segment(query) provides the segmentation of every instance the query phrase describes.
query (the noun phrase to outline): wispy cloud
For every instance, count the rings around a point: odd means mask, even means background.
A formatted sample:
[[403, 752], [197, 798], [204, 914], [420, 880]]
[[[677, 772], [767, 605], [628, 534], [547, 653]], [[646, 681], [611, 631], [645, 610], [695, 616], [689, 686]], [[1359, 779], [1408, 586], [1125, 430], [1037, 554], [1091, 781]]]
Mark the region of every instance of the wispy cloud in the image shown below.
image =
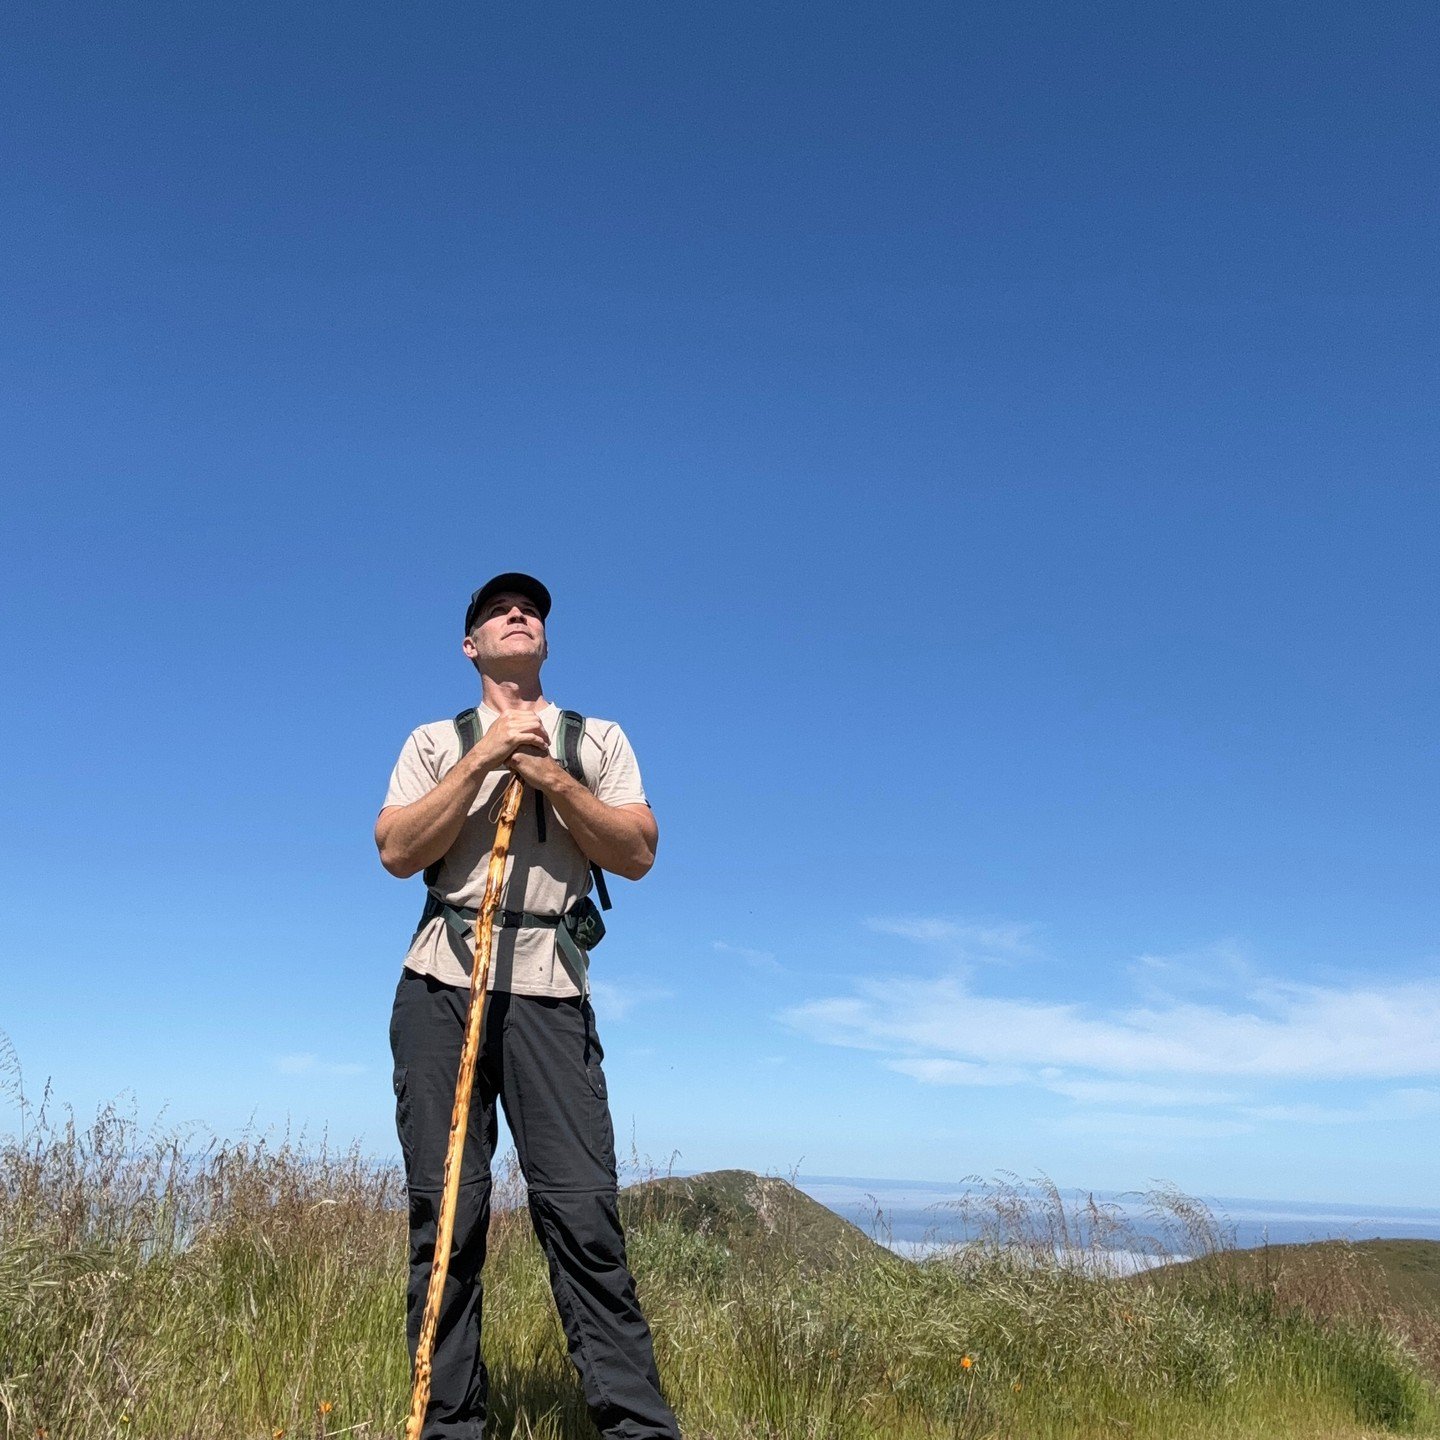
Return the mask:
[[1365, 1103], [1343, 1106], [1326, 1105], [1304, 1102], [1245, 1107], [1243, 1112], [1257, 1119], [1295, 1124], [1320, 1126], [1365, 1123], [1380, 1124], [1393, 1121], [1432, 1116], [1440, 1112], [1440, 1091], [1420, 1088], [1394, 1088], [1369, 1098]]
[[873, 933], [889, 935], [927, 945], [942, 945], [979, 957], [985, 956], [1015, 958], [1031, 955], [1035, 950], [1034, 938], [1036, 927], [1020, 923], [975, 924], [944, 917], [920, 915], [873, 916], [865, 920], [865, 927]]
[[912, 1058], [886, 1060], [887, 1067], [899, 1073], [905, 1074], [926, 1084], [945, 1086], [998, 1086], [1022, 1083], [1030, 1078], [1023, 1070], [941, 1058]]
[[1082, 1112], [1051, 1122], [1051, 1126], [1070, 1136], [1082, 1134], [1105, 1138], [1112, 1142], [1127, 1143], [1135, 1148], [1152, 1151], [1178, 1141], [1225, 1139], [1249, 1133], [1257, 1128], [1254, 1123], [1242, 1118], [1208, 1118], [1191, 1115], [1173, 1116], [1154, 1112], [1140, 1113], [1099, 1111]]
[[591, 978], [592, 1001], [600, 1019], [625, 1020], [639, 1005], [671, 999], [673, 991], [661, 988], [618, 984], [614, 981]]
[[1238, 1104], [1245, 1097], [1233, 1091], [1155, 1084], [1129, 1080], [1097, 1079], [1042, 1072], [1038, 1081], [1052, 1092], [1084, 1104], [1154, 1107], [1195, 1107]]
[[1196, 1107], [1239, 1104], [1245, 1097], [1233, 1091], [1148, 1083], [1139, 1081], [1081, 1077], [1050, 1067], [1036, 1069], [931, 1057], [885, 1060], [886, 1067], [932, 1086], [992, 1086], [1031, 1085], [1083, 1104], [1118, 1105], [1149, 1107]]
[[1287, 1104], [1265, 1105], [1246, 1107], [1244, 1113], [1256, 1120], [1289, 1124], [1312, 1125], [1349, 1125], [1375, 1117], [1374, 1108], [1326, 1106], [1302, 1102]]
[[753, 969], [764, 972], [780, 972], [784, 968], [772, 952], [731, 944], [721, 940], [714, 940], [711, 947], [717, 952], [732, 957]]
[[1397, 1088], [1390, 1092], [1389, 1100], [1396, 1111], [1408, 1115], [1432, 1115], [1440, 1113], [1440, 1089], [1432, 1088], [1407, 1088]]
[[1158, 999], [1163, 1003], [1178, 995], [1211, 996], [1248, 990], [1261, 978], [1243, 947], [1234, 940], [1224, 940], [1168, 954], [1143, 953], [1129, 966], [1129, 975], [1142, 1000]]
[[359, 1063], [330, 1060], [309, 1052], [281, 1055], [273, 1059], [274, 1068], [282, 1074], [318, 1077], [335, 1077], [354, 1076], [364, 1073], [368, 1067]]
[[946, 1058], [981, 1064], [1077, 1069], [1115, 1076], [1212, 1076], [1279, 1079], [1427, 1079], [1440, 1076], [1440, 981], [1376, 984], [1343, 989], [1262, 980], [1228, 997], [1225, 1005], [1177, 998], [1106, 1011], [1092, 1004], [986, 995], [959, 976], [860, 981], [849, 995], [823, 997], [787, 1010], [781, 1018], [797, 1031], [825, 1044], [891, 1052], [902, 1058]]

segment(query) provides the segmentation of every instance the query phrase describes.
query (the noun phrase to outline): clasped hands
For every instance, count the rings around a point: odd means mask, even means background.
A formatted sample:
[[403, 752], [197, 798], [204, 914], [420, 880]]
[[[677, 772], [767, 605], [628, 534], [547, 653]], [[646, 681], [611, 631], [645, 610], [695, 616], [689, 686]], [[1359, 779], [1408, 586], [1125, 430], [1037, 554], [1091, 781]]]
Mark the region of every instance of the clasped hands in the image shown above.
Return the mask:
[[530, 711], [507, 711], [499, 716], [486, 732], [476, 747], [477, 759], [486, 772], [506, 767], [528, 784], [541, 791], [547, 791], [567, 774], [550, 754], [550, 740], [538, 715]]

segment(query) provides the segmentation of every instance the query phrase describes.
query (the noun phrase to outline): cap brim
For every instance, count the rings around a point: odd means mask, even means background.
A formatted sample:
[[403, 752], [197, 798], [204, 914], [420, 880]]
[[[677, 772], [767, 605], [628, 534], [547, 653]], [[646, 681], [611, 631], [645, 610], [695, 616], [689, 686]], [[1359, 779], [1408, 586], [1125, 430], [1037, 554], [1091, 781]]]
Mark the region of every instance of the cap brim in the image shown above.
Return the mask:
[[550, 593], [545, 585], [535, 577], [521, 572], [506, 572], [494, 577], [473, 593], [465, 614], [465, 629], [468, 634], [476, 615], [490, 599], [499, 594], [512, 593], [524, 596], [533, 601], [543, 621], [548, 617], [552, 602]]

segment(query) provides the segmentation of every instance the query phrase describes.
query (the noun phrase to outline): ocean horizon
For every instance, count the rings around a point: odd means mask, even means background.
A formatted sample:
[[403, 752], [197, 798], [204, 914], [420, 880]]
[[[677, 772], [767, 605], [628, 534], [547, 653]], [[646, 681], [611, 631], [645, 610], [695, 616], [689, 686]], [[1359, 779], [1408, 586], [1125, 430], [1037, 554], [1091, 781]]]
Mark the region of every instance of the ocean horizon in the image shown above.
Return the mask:
[[[965, 1206], [984, 1196], [984, 1187], [957, 1183], [798, 1174], [793, 1180], [798, 1189], [877, 1240], [905, 1253], [921, 1253], [963, 1243], [973, 1237], [973, 1226], [967, 1227]], [[1202, 1195], [1185, 1197], [1204, 1205], [1225, 1243], [1241, 1248], [1328, 1240], [1419, 1239], [1440, 1241], [1440, 1208], [1297, 1201]], [[1063, 1187], [1057, 1191], [1068, 1212], [1092, 1199], [1124, 1221], [1132, 1233], [1166, 1245], [1165, 1226], [1150, 1213], [1147, 1192], [1112, 1192]], [[1180, 1247], [1168, 1245], [1169, 1254], [1185, 1253]]]

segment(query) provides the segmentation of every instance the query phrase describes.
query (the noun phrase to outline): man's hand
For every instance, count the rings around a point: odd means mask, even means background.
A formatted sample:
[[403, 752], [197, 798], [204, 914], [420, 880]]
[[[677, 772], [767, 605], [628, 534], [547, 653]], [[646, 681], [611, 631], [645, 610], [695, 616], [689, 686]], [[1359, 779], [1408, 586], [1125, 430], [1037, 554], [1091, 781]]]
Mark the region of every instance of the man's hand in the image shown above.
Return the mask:
[[509, 769], [527, 784], [540, 791], [548, 793], [567, 778], [568, 773], [547, 751], [543, 753], [528, 745], [512, 751], [507, 763]]
[[526, 747], [529, 754], [548, 754], [550, 741], [540, 718], [535, 712], [511, 710], [497, 717], [466, 758], [480, 773], [489, 773], [508, 765], [519, 747]]

